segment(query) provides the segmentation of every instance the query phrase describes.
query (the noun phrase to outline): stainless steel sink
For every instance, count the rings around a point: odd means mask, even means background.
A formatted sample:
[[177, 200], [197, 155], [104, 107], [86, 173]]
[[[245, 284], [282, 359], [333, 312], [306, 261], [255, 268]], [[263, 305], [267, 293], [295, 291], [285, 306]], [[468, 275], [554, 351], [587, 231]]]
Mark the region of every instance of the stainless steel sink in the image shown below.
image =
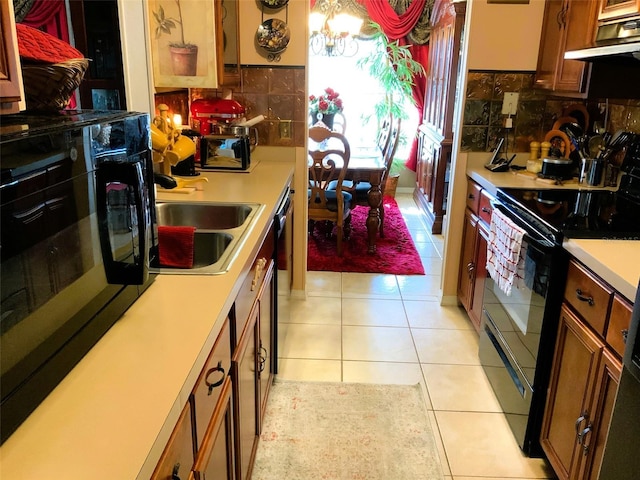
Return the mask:
[[248, 204], [216, 204], [182, 203], [162, 203], [156, 205], [157, 220], [159, 225], [183, 226], [194, 226], [198, 229], [215, 230], [236, 228], [243, 225], [252, 212], [254, 207]]
[[202, 203], [198, 202], [180, 203], [167, 202], [156, 204], [157, 222], [159, 226], [192, 226], [196, 228], [194, 240], [194, 266], [190, 269], [173, 268], [161, 266], [153, 270], [165, 274], [202, 275], [223, 274], [229, 270], [238, 253], [260, 212], [264, 209], [264, 205], [253, 203]]

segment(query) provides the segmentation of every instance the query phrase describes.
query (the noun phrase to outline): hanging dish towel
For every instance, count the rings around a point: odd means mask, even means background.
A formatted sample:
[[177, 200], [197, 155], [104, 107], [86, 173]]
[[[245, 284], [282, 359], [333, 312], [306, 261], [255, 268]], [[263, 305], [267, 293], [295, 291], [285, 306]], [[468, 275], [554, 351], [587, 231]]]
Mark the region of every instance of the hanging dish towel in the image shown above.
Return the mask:
[[518, 288], [523, 284], [526, 250], [522, 243], [525, 231], [498, 210], [494, 209], [492, 213], [487, 251], [487, 270], [502, 291], [507, 295], [511, 295], [511, 290], [514, 285]]
[[194, 245], [195, 227], [187, 226], [158, 226], [158, 245], [160, 265], [165, 267], [184, 268], [192, 268], [194, 261]]

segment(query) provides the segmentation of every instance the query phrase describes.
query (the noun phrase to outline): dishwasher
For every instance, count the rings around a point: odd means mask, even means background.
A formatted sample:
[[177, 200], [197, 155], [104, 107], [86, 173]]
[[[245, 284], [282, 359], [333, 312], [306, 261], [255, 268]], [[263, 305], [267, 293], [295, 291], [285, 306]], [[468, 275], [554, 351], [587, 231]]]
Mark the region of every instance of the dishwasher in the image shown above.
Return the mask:
[[278, 374], [278, 338], [279, 324], [289, 322], [289, 304], [293, 274], [293, 191], [288, 186], [274, 217], [274, 228], [275, 242], [274, 261], [276, 266], [274, 304], [275, 315], [272, 351], [272, 370], [274, 374]]

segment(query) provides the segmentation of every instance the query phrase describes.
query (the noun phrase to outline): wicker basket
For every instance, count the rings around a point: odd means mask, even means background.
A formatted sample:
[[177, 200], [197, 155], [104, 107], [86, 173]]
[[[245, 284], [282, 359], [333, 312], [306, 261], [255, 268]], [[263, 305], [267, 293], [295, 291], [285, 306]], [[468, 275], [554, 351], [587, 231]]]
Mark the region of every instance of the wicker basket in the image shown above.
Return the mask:
[[22, 70], [27, 110], [48, 111], [57, 111], [63, 109], [67, 106], [74, 91], [80, 84], [88, 67], [88, 59], [81, 58], [68, 60], [60, 63], [46, 64], [22, 64]]
[[383, 195], [388, 196], [395, 197], [399, 179], [399, 175], [395, 175], [387, 177], [386, 182], [384, 186]]

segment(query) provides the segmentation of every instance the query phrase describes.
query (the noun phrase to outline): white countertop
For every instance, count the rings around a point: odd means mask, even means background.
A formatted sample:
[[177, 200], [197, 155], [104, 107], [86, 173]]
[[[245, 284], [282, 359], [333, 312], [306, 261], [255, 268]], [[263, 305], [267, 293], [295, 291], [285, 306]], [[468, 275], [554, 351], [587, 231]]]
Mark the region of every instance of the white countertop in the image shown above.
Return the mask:
[[[640, 278], [640, 241], [566, 239], [563, 245], [567, 251], [610, 284], [630, 301], [634, 301]], [[541, 183], [522, 176], [515, 175], [509, 172], [494, 173], [481, 167], [467, 169], [467, 175], [494, 196], [497, 188], [519, 188], [539, 189], [558, 188], [587, 189], [594, 188], [576, 184], [572, 184], [560, 187]]]
[[252, 173], [203, 173], [210, 181], [202, 184], [205, 190], [188, 194], [160, 193], [158, 201], [194, 201], [251, 202], [266, 204], [227, 274], [208, 276], [178, 275], [161, 275], [0, 448], [0, 477], [8, 480], [56, 478], [106, 480], [149, 479], [230, 308], [262, 238], [266, 234], [284, 187], [293, 175], [293, 163], [262, 160]]

